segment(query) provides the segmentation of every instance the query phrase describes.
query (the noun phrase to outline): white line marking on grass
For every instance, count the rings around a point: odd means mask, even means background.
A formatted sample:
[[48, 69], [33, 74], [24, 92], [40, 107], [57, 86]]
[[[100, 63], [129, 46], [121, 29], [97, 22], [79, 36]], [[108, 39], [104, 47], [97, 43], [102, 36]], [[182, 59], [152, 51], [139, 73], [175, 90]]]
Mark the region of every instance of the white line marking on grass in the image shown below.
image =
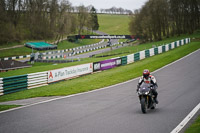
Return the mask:
[[181, 130], [189, 121], [198, 111], [200, 108], [200, 103], [189, 113], [177, 127], [170, 132], [173, 133], [177, 133], [181, 131]]
[[[113, 87], [124, 84], [131, 82], [135, 80], [138, 80], [139, 78], [140, 77], [136, 78], [120, 83], [106, 87], [90, 91], [76, 94], [65, 96], [61, 97], [48, 100], [32, 104], [19, 107], [3, 111], [0, 112], [0, 114], [3, 113], [4, 113], [20, 109], [36, 105], [45, 103], [53, 101], [62, 99], [67, 98], [68, 98], [81, 95], [95, 92], [107, 89]], [[152, 73], [158, 72], [159, 71], [165, 68], [166, 67], [171, 65], [186, 58], [191, 55], [199, 51], [200, 49], [199, 49], [195, 51], [175, 61], [165, 66], [161, 67], [161, 68], [156, 70], [153, 72]]]

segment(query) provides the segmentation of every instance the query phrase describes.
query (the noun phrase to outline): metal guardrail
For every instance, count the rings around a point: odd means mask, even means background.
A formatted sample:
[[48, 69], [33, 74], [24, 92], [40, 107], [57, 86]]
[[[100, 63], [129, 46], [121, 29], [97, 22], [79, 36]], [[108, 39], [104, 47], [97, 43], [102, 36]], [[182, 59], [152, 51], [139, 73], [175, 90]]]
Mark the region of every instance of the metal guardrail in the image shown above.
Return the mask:
[[30, 89], [42, 86], [48, 85], [47, 82], [48, 78], [48, 74], [46, 70], [45, 72], [41, 72], [28, 74], [27, 78], [29, 79], [27, 81], [28, 87], [26, 88]]
[[20, 91], [22, 90], [26, 90], [27, 88], [27, 75], [20, 75], [18, 76], [6, 77], [2, 79], [3, 83], [3, 94], [7, 94]]

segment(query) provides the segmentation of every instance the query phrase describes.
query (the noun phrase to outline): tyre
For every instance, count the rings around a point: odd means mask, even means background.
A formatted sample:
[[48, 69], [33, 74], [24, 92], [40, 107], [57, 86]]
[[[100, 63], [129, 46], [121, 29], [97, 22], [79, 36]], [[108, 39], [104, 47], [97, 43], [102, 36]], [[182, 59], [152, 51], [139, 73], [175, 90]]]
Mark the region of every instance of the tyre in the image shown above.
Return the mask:
[[145, 98], [142, 98], [141, 101], [141, 109], [144, 114], [146, 113], [147, 107], [145, 100]]

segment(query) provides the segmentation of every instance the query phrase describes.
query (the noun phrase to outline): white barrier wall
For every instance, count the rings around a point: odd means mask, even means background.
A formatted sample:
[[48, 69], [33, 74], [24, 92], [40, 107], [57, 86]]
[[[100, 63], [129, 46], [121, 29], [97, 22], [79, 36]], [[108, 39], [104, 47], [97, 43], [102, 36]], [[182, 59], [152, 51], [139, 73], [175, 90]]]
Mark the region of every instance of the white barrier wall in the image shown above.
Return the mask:
[[131, 55], [127, 55], [127, 64], [129, 64], [134, 62], [134, 54], [129, 54]]
[[152, 49], [149, 49], [150, 53], [150, 56], [156, 55], [154, 53], [154, 48], [150, 48]]
[[169, 51], [169, 44], [165, 45], [165, 50], [168, 51]]
[[159, 54], [162, 53], [162, 46], [159, 46], [158, 48], [158, 52]]
[[177, 43], [177, 47], [181, 46], [180, 45], [180, 41], [176, 41]]
[[43, 72], [41, 72], [28, 74], [28, 89], [34, 88], [46, 85], [48, 85], [47, 82], [47, 71]]
[[181, 40], [181, 45], [185, 44], [184, 43], [184, 39]]
[[2, 82], [3, 78], [0, 78], [0, 95], [3, 95], [3, 80]]
[[141, 51], [140, 52], [140, 60], [141, 60], [145, 58], [145, 50]]
[[175, 47], [175, 43], [173, 41], [171, 44], [171, 49], [174, 49]]

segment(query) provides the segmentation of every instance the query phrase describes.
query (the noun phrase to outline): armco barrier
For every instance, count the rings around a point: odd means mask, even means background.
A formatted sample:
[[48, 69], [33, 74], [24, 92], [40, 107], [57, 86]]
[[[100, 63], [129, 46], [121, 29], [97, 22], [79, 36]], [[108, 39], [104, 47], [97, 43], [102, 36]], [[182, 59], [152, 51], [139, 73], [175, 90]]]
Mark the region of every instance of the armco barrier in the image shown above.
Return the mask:
[[122, 65], [126, 65], [127, 63], [127, 56], [124, 56], [120, 58], [122, 59], [121, 63]]
[[140, 53], [135, 53], [134, 56], [134, 62], [137, 61], [141, 60], [140, 59]]
[[3, 78], [3, 94], [7, 94], [20, 91], [22, 90], [26, 90], [27, 88], [27, 75], [21, 75], [19, 76], [15, 76]]
[[157, 55], [158, 53], [158, 48], [156, 48], [158, 47], [154, 48], [154, 55]]
[[3, 78], [0, 78], [0, 95], [3, 95]]
[[97, 71], [105, 70], [113, 68], [118, 66], [123, 65], [129, 64], [143, 59], [148, 57], [162, 53], [185, 44], [190, 43], [190, 38], [186, 38], [175, 42], [146, 50], [140, 51], [140, 52], [121, 57], [119, 57], [102, 61], [93, 63], [78, 65], [80, 66], [75, 66], [64, 68], [54, 70], [44, 71], [46, 72], [33, 73], [25, 75], [16, 76], [3, 78], [0, 78], [0, 95], [8, 94], [11, 93], [27, 89], [29, 89], [37, 87], [46, 85], [49, 83], [54, 82], [65, 79], [74, 77], [91, 73]]
[[45, 72], [41, 72], [28, 74], [28, 82], [27, 80], [28, 85], [28, 89], [30, 89], [42, 86], [49, 85], [47, 84], [48, 80], [47, 82], [48, 78], [48, 73], [46, 70]]
[[150, 50], [145, 50], [145, 58], [150, 57]]

